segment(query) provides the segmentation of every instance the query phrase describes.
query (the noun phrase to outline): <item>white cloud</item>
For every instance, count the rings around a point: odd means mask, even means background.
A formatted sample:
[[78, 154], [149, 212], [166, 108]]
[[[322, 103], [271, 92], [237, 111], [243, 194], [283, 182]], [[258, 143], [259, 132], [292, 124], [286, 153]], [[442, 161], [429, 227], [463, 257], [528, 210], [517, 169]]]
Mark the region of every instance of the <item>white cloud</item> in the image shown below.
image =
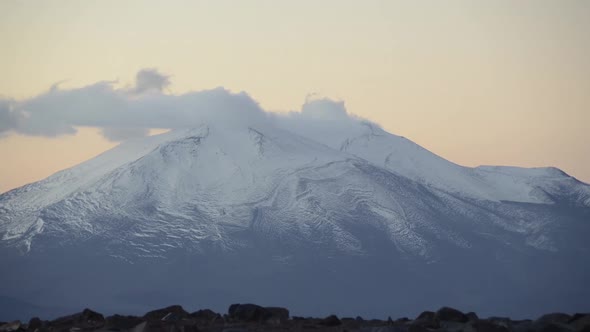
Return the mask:
[[333, 147], [338, 147], [342, 142], [342, 137], [348, 137], [361, 135], [367, 132], [367, 124], [375, 128], [379, 128], [379, 126], [367, 120], [358, 117], [347, 112], [344, 102], [332, 100], [328, 98], [307, 98], [306, 102], [302, 105], [300, 112], [291, 112], [284, 114], [276, 114], [275, 118], [280, 127], [294, 132], [302, 136], [310, 138]]
[[141, 93], [149, 91], [155, 91], [162, 92], [166, 87], [170, 85], [169, 76], [164, 75], [160, 73], [155, 69], [151, 68], [152, 69], [143, 69], [139, 71], [136, 75], [136, 85], [134, 89], [135, 93]]
[[228, 126], [240, 126], [269, 121], [291, 130], [313, 137], [325, 133], [353, 130], [359, 126], [359, 120], [346, 112], [344, 102], [325, 99], [307, 100], [300, 112], [293, 112], [283, 115], [267, 113], [246, 92], [234, 93], [222, 88], [185, 93], [180, 95], [166, 94], [163, 90], [170, 84], [168, 76], [160, 74], [154, 69], [144, 69], [137, 74], [135, 87], [123, 89], [114, 89], [113, 82], [103, 81], [82, 88], [62, 89], [55, 85], [45, 93], [25, 100], [0, 99], [0, 133], [16, 132], [22, 134], [48, 137], [75, 134], [78, 126], [100, 127], [105, 138], [116, 141], [147, 135], [150, 128], [167, 128], [171, 129], [192, 127], [204, 123], [212, 123]]

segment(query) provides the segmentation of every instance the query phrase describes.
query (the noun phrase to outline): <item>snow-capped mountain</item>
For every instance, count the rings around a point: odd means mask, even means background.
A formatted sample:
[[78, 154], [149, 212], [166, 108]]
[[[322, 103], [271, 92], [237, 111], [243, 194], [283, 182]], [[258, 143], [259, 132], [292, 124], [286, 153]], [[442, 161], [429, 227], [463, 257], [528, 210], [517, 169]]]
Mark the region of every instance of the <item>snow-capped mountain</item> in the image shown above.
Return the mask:
[[[188, 307], [224, 307], [231, 302], [253, 302], [288, 306], [300, 313], [362, 313], [369, 316], [410, 314], [442, 304], [490, 314], [526, 315], [555, 310], [589, 311], [590, 249], [590, 187], [555, 168], [463, 167], [448, 161], [402, 137], [393, 135], [368, 122], [359, 122], [352, 130], [328, 132], [293, 130], [272, 122], [238, 126], [207, 123], [190, 130], [177, 130], [147, 138], [127, 141], [87, 162], [55, 174], [46, 179], [0, 195], [0, 263], [4, 268], [0, 278], [0, 304], [17, 302], [35, 305], [36, 310], [52, 314], [90, 305], [105, 311], [135, 311], [159, 304], [180, 303]], [[18, 315], [39, 314], [28, 309], [13, 309]]]

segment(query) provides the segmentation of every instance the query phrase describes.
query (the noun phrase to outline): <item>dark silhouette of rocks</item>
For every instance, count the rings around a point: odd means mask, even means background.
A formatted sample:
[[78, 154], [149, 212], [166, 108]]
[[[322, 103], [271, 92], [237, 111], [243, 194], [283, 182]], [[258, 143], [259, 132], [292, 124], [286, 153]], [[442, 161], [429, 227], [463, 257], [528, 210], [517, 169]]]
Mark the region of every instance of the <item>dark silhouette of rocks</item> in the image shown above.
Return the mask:
[[101, 314], [86, 308], [82, 312], [48, 321], [34, 317], [26, 324], [19, 321], [0, 322], [0, 332], [85, 332], [89, 331], [112, 332], [276, 332], [284, 331], [337, 332], [590, 332], [590, 314], [578, 313], [571, 315], [563, 313], [550, 313], [533, 320], [514, 320], [504, 317], [479, 318], [477, 314], [472, 312], [465, 314], [453, 308], [444, 307], [435, 312], [426, 310], [413, 320], [405, 317], [395, 319], [388, 317], [382, 320], [376, 319], [366, 320], [360, 317], [353, 318], [349, 317], [340, 319], [335, 314], [324, 318], [300, 317], [290, 317], [289, 309], [277, 307], [264, 307], [253, 304], [232, 304], [225, 315], [206, 309], [190, 313], [177, 305], [151, 311], [142, 316], [133, 316], [113, 315], [106, 318]]
[[289, 310], [285, 308], [277, 307], [265, 307], [265, 311], [266, 309], [271, 315], [271, 319], [274, 319], [283, 322], [288, 320], [290, 316]]
[[189, 313], [184, 310], [181, 306], [177, 305], [173, 305], [168, 307], [151, 311], [145, 314], [143, 318], [148, 321], [158, 321], [156, 320], [173, 321], [180, 320], [189, 316]]
[[101, 314], [86, 308], [82, 312], [75, 314], [58, 318], [52, 321], [47, 324], [47, 328], [51, 331], [58, 331], [69, 332], [96, 330], [104, 326], [105, 322], [104, 316]]
[[485, 320], [481, 320], [477, 319], [479, 320], [471, 321], [467, 326], [471, 327], [470, 331], [479, 332], [509, 332], [508, 328], [506, 326], [494, 323], [490, 321]]
[[113, 331], [122, 331], [130, 329], [140, 324], [143, 320], [141, 317], [131, 316], [114, 315], [106, 318], [105, 329]]
[[199, 310], [190, 314], [191, 319], [192, 318], [201, 326], [205, 325], [208, 326], [215, 323], [217, 321], [223, 322], [223, 317], [219, 314], [209, 309], [202, 309], [204, 310]]
[[28, 325], [28, 329], [35, 331], [33, 330], [39, 329], [43, 326], [43, 322], [40, 318], [36, 317], [32, 318], [31, 318]]
[[278, 325], [288, 320], [290, 316], [288, 309], [277, 307], [264, 307], [253, 304], [232, 304], [228, 310], [228, 320], [236, 322], [263, 322], [271, 324]]
[[474, 312], [469, 312], [465, 314], [467, 315], [465, 316], [467, 316], [469, 321], [477, 321], [479, 319], [478, 315]]
[[439, 328], [439, 322], [437, 318], [436, 317], [436, 313], [431, 311], [423, 311], [413, 322], [412, 320], [412, 325], [426, 328], [435, 329]]
[[339, 318], [335, 315], [331, 315], [321, 320], [321, 321], [317, 323], [324, 326], [338, 326], [342, 324]]
[[438, 310], [435, 315], [435, 319], [439, 321], [456, 322], [458, 322], [463, 323], [468, 321], [469, 319], [465, 314], [458, 310], [448, 307], [443, 307]]
[[229, 319], [234, 321], [241, 322], [261, 322], [266, 320], [271, 317], [271, 313], [263, 307], [253, 304], [233, 304], [228, 308], [228, 313]]
[[590, 314], [582, 314], [578, 313], [573, 316], [572, 317], [568, 323], [574, 330], [576, 332], [590, 332]]
[[4, 332], [21, 331], [23, 327], [20, 321], [14, 321], [12, 322], [3, 323], [1, 326], [0, 324], [0, 331]]

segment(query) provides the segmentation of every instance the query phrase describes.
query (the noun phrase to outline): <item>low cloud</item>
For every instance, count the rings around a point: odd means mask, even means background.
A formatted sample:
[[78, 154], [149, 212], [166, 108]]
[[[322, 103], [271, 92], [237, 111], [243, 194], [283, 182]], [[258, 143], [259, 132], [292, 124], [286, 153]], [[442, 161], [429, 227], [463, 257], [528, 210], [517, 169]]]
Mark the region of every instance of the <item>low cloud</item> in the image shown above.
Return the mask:
[[9, 100], [0, 100], [0, 135], [4, 134], [10, 130], [18, 127], [19, 120], [19, 113], [12, 110], [12, 104], [14, 103]]
[[13, 132], [27, 135], [51, 137], [62, 135], [74, 135], [78, 126], [101, 127], [103, 136], [112, 141], [119, 141], [147, 135], [150, 128], [163, 128], [172, 129], [193, 127], [203, 123], [214, 123], [227, 126], [240, 126], [272, 121], [281, 127], [313, 137], [328, 132], [357, 129], [359, 125], [359, 119], [347, 113], [343, 102], [326, 99], [308, 99], [300, 111], [279, 115], [265, 112], [254, 99], [244, 92], [235, 93], [223, 88], [191, 92], [179, 95], [167, 94], [163, 91], [170, 85], [169, 76], [160, 73], [154, 69], [144, 69], [137, 73], [135, 87], [119, 89], [114, 88], [113, 82], [104, 81], [80, 88], [62, 89], [55, 85], [45, 93], [25, 100], [0, 99], [0, 136]]
[[284, 114], [277, 114], [275, 118], [280, 127], [287, 129], [301, 135], [335, 148], [339, 148], [342, 143], [342, 137], [346, 137], [357, 136], [366, 133], [369, 127], [374, 128], [379, 128], [378, 125], [347, 112], [344, 102], [325, 98], [312, 98], [308, 97], [306, 101], [302, 106], [300, 111], [295, 111]]
[[134, 93], [143, 93], [149, 91], [154, 91], [161, 92], [170, 85], [169, 76], [161, 74], [155, 69], [141, 69], [136, 75], [136, 85], [134, 89]]

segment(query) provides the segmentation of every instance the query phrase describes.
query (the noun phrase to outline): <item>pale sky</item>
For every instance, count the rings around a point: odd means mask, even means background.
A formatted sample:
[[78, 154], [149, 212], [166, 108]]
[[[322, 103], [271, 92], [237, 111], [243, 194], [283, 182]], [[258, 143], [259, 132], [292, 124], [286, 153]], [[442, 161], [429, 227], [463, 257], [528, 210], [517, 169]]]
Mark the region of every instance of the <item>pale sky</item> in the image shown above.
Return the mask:
[[[349, 112], [374, 121], [392, 133], [404, 136], [451, 161], [467, 166], [488, 165], [555, 166], [587, 183], [590, 179], [590, 1], [471, 1], [302, 1], [11, 1], [0, 1], [0, 97], [19, 100], [45, 93], [56, 82], [63, 81], [61, 88], [80, 87], [104, 80], [118, 80], [118, 87], [132, 86], [136, 73], [143, 68], [155, 68], [171, 77], [167, 93], [176, 94], [222, 86], [234, 92], [245, 91], [266, 110], [279, 111], [299, 110], [308, 94], [313, 93], [344, 101]], [[81, 128], [76, 135], [52, 137], [27, 136], [6, 131], [0, 139], [0, 192], [32, 182], [92, 157], [115, 145], [102, 137], [98, 128]]]

